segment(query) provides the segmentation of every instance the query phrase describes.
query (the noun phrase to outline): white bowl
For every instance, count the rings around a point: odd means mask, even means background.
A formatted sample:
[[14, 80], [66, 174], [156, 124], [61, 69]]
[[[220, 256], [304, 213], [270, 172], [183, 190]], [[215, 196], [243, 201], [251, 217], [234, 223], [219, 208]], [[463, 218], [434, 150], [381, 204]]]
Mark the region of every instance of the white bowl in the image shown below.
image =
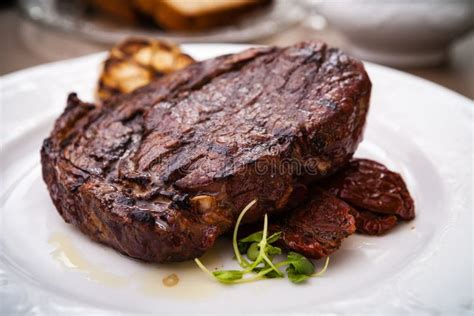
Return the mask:
[[344, 1], [317, 1], [318, 12], [326, 18], [330, 26], [341, 32], [348, 42], [351, 53], [363, 59], [393, 66], [428, 66], [441, 63], [447, 57], [449, 45], [456, 39], [467, 33], [474, 25], [473, 20], [474, 6], [472, 0], [430, 1], [389, 1], [348, 0]]

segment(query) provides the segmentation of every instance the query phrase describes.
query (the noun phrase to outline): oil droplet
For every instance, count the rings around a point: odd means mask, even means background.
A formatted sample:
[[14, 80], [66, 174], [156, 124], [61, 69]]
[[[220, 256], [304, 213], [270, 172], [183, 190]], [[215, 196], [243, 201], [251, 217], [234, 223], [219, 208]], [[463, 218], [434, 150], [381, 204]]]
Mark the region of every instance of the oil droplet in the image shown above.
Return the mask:
[[82, 256], [76, 249], [68, 236], [62, 233], [54, 233], [49, 237], [48, 243], [55, 246], [55, 248], [51, 253], [53, 258], [67, 268], [77, 270], [85, 274], [89, 279], [108, 286], [115, 287], [125, 286], [128, 282], [126, 278], [118, 276], [106, 271], [97, 265], [91, 263]]
[[[138, 290], [146, 296], [155, 297], [166, 297], [180, 299], [195, 299], [212, 296], [212, 293], [219, 290], [220, 284], [217, 284], [211, 280], [203, 273], [190, 263], [180, 263], [169, 265], [160, 265], [149, 269], [144, 273], [139, 273], [131, 278], [138, 281]], [[179, 278], [177, 273], [172, 273], [172, 271], [179, 271]], [[176, 279], [172, 276], [176, 276]]]
[[167, 287], [172, 287], [178, 284], [179, 280], [179, 277], [174, 273], [167, 276], [162, 280], [163, 284]]
[[[146, 296], [155, 297], [167, 297], [175, 299], [184, 299], [193, 300], [212, 296], [226, 286], [210, 278], [198, 268], [194, 261], [188, 261], [186, 262], [154, 265], [142, 264], [147, 267], [144, 272], [135, 274], [132, 279], [138, 281], [138, 290]], [[228, 241], [218, 240], [212, 249], [204, 255], [202, 259], [210, 269], [221, 266], [224, 259], [232, 255], [229, 251]], [[179, 277], [179, 285], [170, 287], [165, 284], [165, 280], [174, 274]]]

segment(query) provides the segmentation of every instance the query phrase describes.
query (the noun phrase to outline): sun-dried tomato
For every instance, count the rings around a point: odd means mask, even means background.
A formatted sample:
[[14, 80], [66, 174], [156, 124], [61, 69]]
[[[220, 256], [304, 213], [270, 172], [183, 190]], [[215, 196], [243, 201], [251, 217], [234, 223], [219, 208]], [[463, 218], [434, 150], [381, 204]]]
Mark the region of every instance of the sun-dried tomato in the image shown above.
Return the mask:
[[346, 202], [359, 209], [367, 210], [378, 213], [394, 215], [403, 220], [410, 220], [415, 217], [414, 202], [409, 193], [405, 183], [399, 174], [389, 170], [383, 165], [377, 162], [366, 159], [352, 159], [345, 168], [328, 179], [324, 180], [320, 185], [330, 192]]

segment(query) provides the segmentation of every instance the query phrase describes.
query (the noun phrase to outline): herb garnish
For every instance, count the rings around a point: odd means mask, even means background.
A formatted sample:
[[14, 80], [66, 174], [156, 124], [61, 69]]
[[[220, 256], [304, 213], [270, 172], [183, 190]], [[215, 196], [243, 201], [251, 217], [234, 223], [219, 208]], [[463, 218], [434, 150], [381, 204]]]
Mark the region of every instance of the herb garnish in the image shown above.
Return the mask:
[[[195, 260], [196, 264], [205, 272], [222, 283], [229, 284], [233, 284], [250, 282], [268, 278], [284, 277], [285, 275], [279, 268], [286, 266], [287, 275], [290, 281], [294, 283], [300, 283], [306, 281], [308, 278], [322, 275], [326, 270], [330, 259], [327, 256], [323, 269], [315, 274], [315, 268], [311, 260], [296, 252], [288, 252], [286, 260], [277, 263], [273, 263], [274, 256], [282, 254], [282, 249], [272, 245], [281, 238], [281, 231], [268, 236], [268, 217], [265, 213], [263, 230], [252, 234], [244, 238], [237, 240], [239, 226], [246, 213], [258, 200], [252, 200], [243, 210], [239, 215], [233, 233], [233, 238], [232, 242], [236, 260], [237, 260], [242, 270], [227, 270], [209, 271], [197, 257]], [[243, 277], [248, 274], [253, 274], [253, 276], [245, 278]], [[245, 252], [245, 257], [241, 254]]]

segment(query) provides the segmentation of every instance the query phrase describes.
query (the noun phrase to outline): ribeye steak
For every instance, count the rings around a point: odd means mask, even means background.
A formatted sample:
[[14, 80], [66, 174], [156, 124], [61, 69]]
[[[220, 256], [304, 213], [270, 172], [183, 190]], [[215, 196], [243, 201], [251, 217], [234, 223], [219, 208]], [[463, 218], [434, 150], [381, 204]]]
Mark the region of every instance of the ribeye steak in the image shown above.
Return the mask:
[[129, 256], [155, 262], [180, 261], [200, 256], [213, 245], [216, 238], [230, 229], [244, 206], [257, 197], [258, 203], [246, 216], [246, 222], [258, 221], [266, 213], [272, 214], [284, 210], [297, 184], [319, 179], [333, 173], [350, 159], [361, 139], [370, 96], [371, 84], [362, 64], [338, 50], [319, 42], [304, 42], [285, 48], [269, 47], [250, 49], [238, 54], [223, 56], [193, 64], [182, 70], [163, 77], [129, 95], [113, 98], [101, 106], [81, 102], [74, 93], [69, 96], [66, 109], [57, 121], [51, 134], [44, 142], [41, 153], [44, 178], [55, 206], [66, 222], [74, 224], [93, 239], [113, 247]]

